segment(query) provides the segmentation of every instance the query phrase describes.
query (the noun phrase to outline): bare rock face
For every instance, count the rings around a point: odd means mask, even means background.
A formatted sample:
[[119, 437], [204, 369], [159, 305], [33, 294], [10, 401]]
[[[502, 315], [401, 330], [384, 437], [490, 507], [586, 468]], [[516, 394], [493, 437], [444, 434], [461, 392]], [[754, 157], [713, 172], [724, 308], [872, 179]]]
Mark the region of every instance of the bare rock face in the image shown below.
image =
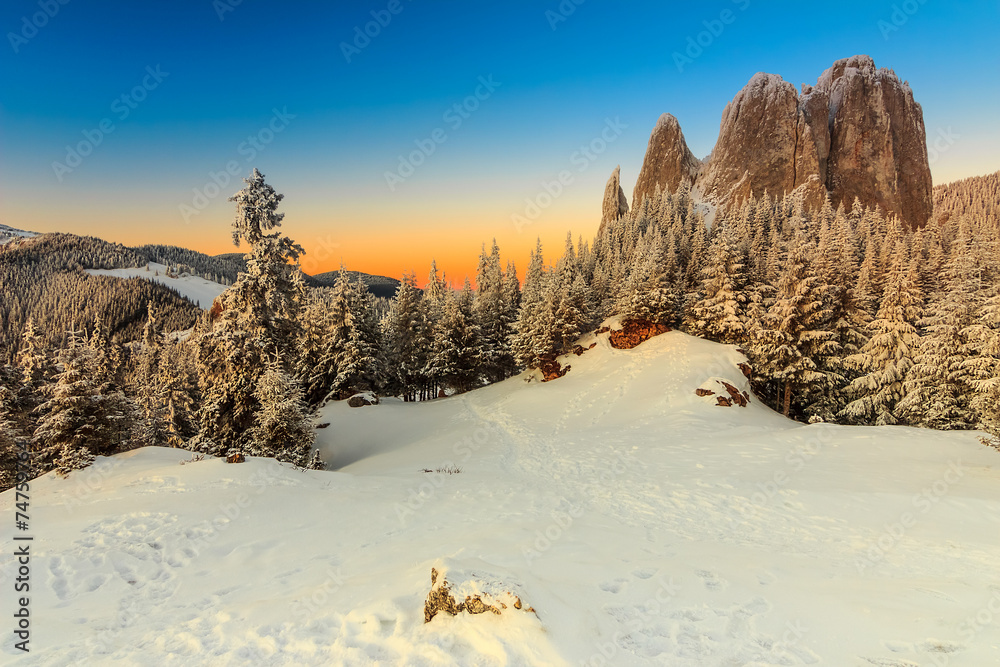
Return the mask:
[[692, 178], [703, 194], [722, 204], [739, 203], [752, 194], [778, 196], [798, 190], [808, 206], [819, 206], [829, 194], [832, 205], [850, 207], [857, 196], [864, 206], [880, 207], [888, 214], [896, 214], [910, 227], [923, 227], [932, 213], [932, 186], [921, 106], [914, 101], [911, 88], [890, 70], [876, 68], [872, 58], [863, 55], [840, 60], [820, 76], [815, 86], [803, 85], [801, 94], [779, 76], [758, 72], [724, 109], [718, 141], [710, 157], [701, 164], [689, 154], [676, 119], [665, 114], [653, 132], [633, 199], [634, 207], [658, 185], [674, 191], [684, 178]]
[[637, 208], [641, 205], [643, 197], [654, 195], [657, 184], [662, 191], [676, 191], [682, 182], [686, 180], [693, 183], [701, 165], [688, 148], [678, 121], [673, 115], [665, 113], [659, 119], [651, 134], [645, 158], [633, 193], [633, 206]]
[[723, 201], [743, 200], [752, 193], [756, 196], [766, 191], [772, 194], [790, 192], [795, 188], [799, 118], [797, 90], [777, 75], [757, 73], [725, 108], [722, 115], [719, 138], [700, 181], [704, 194], [712, 195]]
[[629, 208], [628, 201], [620, 184], [620, 165], [613, 172], [606, 186], [603, 202], [601, 227], [613, 222], [628, 213]]
[[922, 227], [931, 216], [933, 206], [931, 176], [928, 161], [925, 130], [921, 107], [913, 98], [912, 90], [890, 70], [877, 68], [869, 56], [855, 56], [837, 62], [818, 79], [817, 88], [829, 96], [830, 157], [826, 184], [835, 207], [840, 201], [848, 208], [856, 195], [867, 206], [879, 205], [888, 212], [896, 214], [911, 227]]

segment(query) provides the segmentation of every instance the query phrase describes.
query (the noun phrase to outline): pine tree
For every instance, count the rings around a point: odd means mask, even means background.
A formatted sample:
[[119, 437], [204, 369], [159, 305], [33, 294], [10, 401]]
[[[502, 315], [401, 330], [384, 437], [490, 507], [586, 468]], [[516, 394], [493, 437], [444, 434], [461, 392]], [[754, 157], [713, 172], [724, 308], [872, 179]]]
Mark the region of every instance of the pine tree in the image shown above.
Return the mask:
[[862, 374], [852, 381], [845, 393], [852, 399], [843, 410], [843, 415], [851, 421], [879, 425], [892, 425], [900, 422], [894, 410], [904, 395], [904, 381], [911, 368], [920, 343], [916, 325], [922, 315], [920, 291], [910, 278], [905, 248], [900, 241], [889, 275], [889, 280], [876, 318], [867, 325], [869, 339], [859, 352], [845, 358], [848, 365]]
[[819, 328], [828, 315], [817, 292], [818, 280], [807, 265], [805, 249], [800, 241], [793, 244], [789, 251], [774, 303], [765, 317], [752, 353], [758, 375], [781, 386], [782, 413], [790, 417], [793, 398], [798, 397], [801, 404], [807, 397], [807, 393], [830, 382], [827, 374], [819, 370], [820, 357], [837, 353], [837, 344], [831, 340], [833, 333]]
[[931, 301], [927, 316], [921, 323], [927, 332], [921, 339], [919, 353], [905, 383], [906, 396], [899, 404], [900, 413], [911, 423], [936, 428], [968, 428], [978, 421], [972, 406], [974, 380], [965, 361], [976, 354], [977, 317], [983, 293], [980, 272], [970, 232], [964, 223], [953, 246], [945, 274], [946, 288]]
[[414, 274], [405, 274], [399, 286], [393, 303], [383, 325], [383, 332], [386, 348], [386, 358], [392, 378], [391, 391], [403, 395], [404, 401], [415, 401], [419, 392], [424, 386], [425, 380], [423, 373], [426, 367], [427, 341], [427, 323], [422, 302], [421, 293], [416, 286], [416, 280]]
[[261, 378], [267, 368], [267, 358], [277, 357], [283, 368], [289, 368], [294, 360], [298, 317], [304, 298], [304, 282], [297, 260], [303, 251], [300, 246], [274, 229], [279, 228], [284, 215], [276, 210], [283, 197], [264, 181], [264, 176], [254, 169], [244, 188], [229, 199], [236, 203], [233, 237], [235, 243], [247, 242], [251, 247], [245, 256], [246, 269], [221, 297], [221, 312], [210, 329], [198, 339], [199, 382], [202, 390], [201, 429], [208, 452], [217, 453], [242, 446], [255, 423], [261, 405], [255, 394]]
[[479, 330], [473, 317], [471, 297], [471, 287], [467, 285], [464, 298], [457, 297], [450, 290], [442, 296], [439, 325], [435, 329], [435, 335], [429, 362], [432, 374], [443, 384], [463, 393], [473, 387], [480, 364], [479, 356], [481, 348], [479, 340]]
[[350, 334], [341, 359], [338, 374], [332, 386], [342, 394], [364, 391], [381, 392], [384, 372], [380, 351], [381, 338], [375, 298], [360, 278], [354, 284], [350, 298], [351, 323]]
[[165, 342], [163, 333], [158, 322], [154, 305], [150, 302], [139, 355], [133, 381], [134, 392], [140, 413], [134, 436], [137, 442], [149, 446], [161, 446], [166, 444], [168, 432], [166, 395], [161, 379], [161, 358]]
[[715, 234], [710, 246], [703, 274], [701, 297], [692, 307], [689, 327], [689, 331], [693, 334], [724, 343], [739, 343], [745, 339], [746, 333], [744, 309], [747, 300], [742, 288], [742, 267], [731, 245], [728, 230], [723, 230]]
[[306, 409], [299, 384], [281, 368], [280, 362], [271, 362], [262, 377], [255, 393], [261, 408], [245, 449], [246, 453], [255, 456], [272, 457], [298, 466], [319, 469], [323, 467], [317, 453], [313, 454], [312, 450], [315, 434], [312, 424], [306, 413]]
[[116, 419], [121, 417], [121, 405], [116, 396], [103, 396], [93, 380], [97, 365], [96, 354], [93, 349], [84, 344], [80, 332], [70, 331], [68, 335], [68, 347], [60, 351], [58, 357], [61, 370], [50, 389], [51, 397], [42, 407], [45, 414], [34, 433], [34, 442], [37, 449], [36, 462], [43, 471], [54, 467], [64, 474], [88, 465], [96, 455], [112, 455], [121, 444], [116, 438]]
[[479, 331], [480, 347], [479, 356], [482, 372], [489, 383], [503, 380], [514, 371], [514, 362], [509, 343], [511, 331], [509, 316], [510, 309], [504, 298], [505, 286], [500, 261], [499, 249], [494, 239], [489, 255], [484, 246], [480, 256], [476, 282], [477, 287], [473, 310]]

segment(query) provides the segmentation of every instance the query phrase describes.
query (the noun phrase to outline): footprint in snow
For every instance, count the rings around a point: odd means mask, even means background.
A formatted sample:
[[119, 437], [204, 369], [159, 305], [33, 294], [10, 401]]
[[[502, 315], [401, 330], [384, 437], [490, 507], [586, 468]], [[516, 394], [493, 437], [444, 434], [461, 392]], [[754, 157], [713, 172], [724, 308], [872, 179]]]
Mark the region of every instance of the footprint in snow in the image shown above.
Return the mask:
[[635, 577], [639, 579], [645, 580], [649, 579], [655, 575], [658, 569], [652, 568], [642, 568], [633, 571], [632, 574]]
[[627, 583], [627, 580], [619, 578], [609, 582], [605, 582], [600, 584], [600, 588], [605, 591], [615, 594], [619, 593], [622, 589], [624, 584]]
[[715, 573], [707, 570], [700, 570], [695, 573], [701, 578], [706, 589], [713, 591], [721, 590], [727, 586], [728, 582]]

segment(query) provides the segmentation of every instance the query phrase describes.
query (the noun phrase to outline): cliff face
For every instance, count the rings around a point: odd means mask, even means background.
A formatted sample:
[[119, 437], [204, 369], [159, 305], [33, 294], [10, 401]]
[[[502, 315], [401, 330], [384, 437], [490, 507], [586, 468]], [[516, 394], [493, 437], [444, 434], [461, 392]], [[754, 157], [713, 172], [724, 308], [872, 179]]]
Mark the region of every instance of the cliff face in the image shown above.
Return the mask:
[[858, 56], [838, 61], [819, 77], [816, 86], [803, 86], [801, 94], [777, 75], [757, 73], [723, 110], [718, 141], [710, 157], [702, 163], [692, 157], [675, 118], [665, 114], [654, 129], [636, 187], [633, 207], [659, 187], [674, 190], [685, 179], [720, 203], [738, 203], [750, 195], [779, 195], [799, 189], [808, 205], [819, 205], [828, 193], [835, 207], [842, 202], [848, 208], [857, 196], [865, 206], [879, 206], [911, 226], [924, 226], [932, 212], [931, 180], [921, 108], [908, 85], [890, 70], [877, 69], [869, 56]]

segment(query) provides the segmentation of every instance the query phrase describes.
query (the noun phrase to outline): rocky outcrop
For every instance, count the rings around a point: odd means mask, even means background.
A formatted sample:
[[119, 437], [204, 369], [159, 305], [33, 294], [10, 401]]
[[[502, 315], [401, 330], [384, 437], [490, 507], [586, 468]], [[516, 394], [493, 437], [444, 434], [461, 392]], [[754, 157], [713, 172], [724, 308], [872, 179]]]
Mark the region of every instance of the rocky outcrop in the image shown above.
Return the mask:
[[424, 617], [426, 623], [430, 622], [436, 615], [443, 612], [453, 616], [463, 612], [474, 615], [488, 612], [499, 615], [509, 608], [535, 613], [532, 607], [524, 605], [520, 596], [500, 583], [473, 573], [468, 580], [455, 583], [448, 580], [443, 573], [432, 567], [431, 574], [431, 589], [425, 601]]
[[684, 180], [693, 183], [701, 165], [688, 148], [677, 118], [666, 112], [659, 119], [651, 134], [645, 158], [635, 186], [632, 203], [634, 207], [639, 207], [646, 196], [654, 195], [657, 187], [664, 191], [675, 192]]
[[724, 205], [767, 193], [775, 197], [798, 190], [808, 205], [819, 206], [828, 194], [834, 207], [842, 203], [849, 209], [856, 196], [864, 206], [881, 207], [885, 213], [898, 215], [910, 228], [924, 226], [932, 213], [932, 187], [921, 106], [913, 98], [912, 90], [890, 70], [876, 68], [873, 59], [864, 55], [840, 60], [820, 76], [815, 86], [803, 85], [801, 93], [778, 75], [757, 73], [723, 110], [718, 141], [709, 158], [700, 163], [690, 155], [676, 119], [665, 114], [654, 129], [635, 191], [633, 206], [640, 206], [642, 197], [652, 194], [656, 186], [674, 191], [685, 178], [690, 178], [703, 195]]
[[626, 320], [623, 324], [621, 330], [610, 330], [609, 337], [609, 344], [616, 349], [631, 349], [651, 338], [671, 330], [668, 326], [644, 320]]
[[629, 209], [628, 201], [620, 184], [620, 166], [617, 166], [613, 172], [606, 186], [603, 202], [601, 228], [627, 214]]

